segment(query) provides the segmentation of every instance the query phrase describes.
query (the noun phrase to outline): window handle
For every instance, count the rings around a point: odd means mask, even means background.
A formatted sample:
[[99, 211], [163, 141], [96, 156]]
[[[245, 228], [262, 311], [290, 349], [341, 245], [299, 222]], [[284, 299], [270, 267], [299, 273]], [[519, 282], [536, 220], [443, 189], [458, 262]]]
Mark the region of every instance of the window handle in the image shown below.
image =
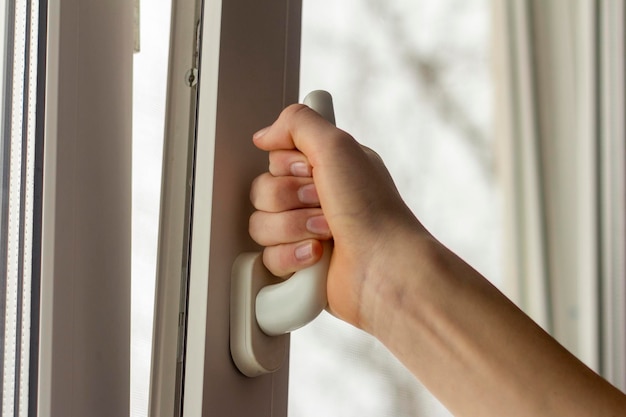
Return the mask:
[[[327, 305], [326, 280], [332, 249], [331, 242], [323, 242], [323, 256], [316, 264], [295, 273], [289, 279], [284, 281], [272, 275], [263, 265], [261, 253], [244, 253], [238, 256], [233, 266], [231, 281], [230, 337], [231, 353], [235, 364], [242, 373], [251, 377], [273, 372], [280, 368], [286, 356], [288, 340], [288, 333], [307, 324], [316, 318]], [[335, 123], [331, 94], [317, 89], [305, 97], [304, 103], [316, 111], [331, 123]]]

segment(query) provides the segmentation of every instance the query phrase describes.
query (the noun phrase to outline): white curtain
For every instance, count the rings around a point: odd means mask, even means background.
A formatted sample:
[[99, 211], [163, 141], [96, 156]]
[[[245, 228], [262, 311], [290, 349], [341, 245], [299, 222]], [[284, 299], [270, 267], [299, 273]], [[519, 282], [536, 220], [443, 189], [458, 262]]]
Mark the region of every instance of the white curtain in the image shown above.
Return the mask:
[[500, 145], [500, 169], [504, 183], [508, 232], [507, 263], [507, 292], [521, 307], [571, 351], [622, 389], [626, 387], [626, 350], [625, 277], [624, 256], [626, 252], [624, 225], [625, 210], [624, 163], [625, 150], [624, 115], [624, 1], [617, 0], [494, 0], [496, 99], [496, 128]]

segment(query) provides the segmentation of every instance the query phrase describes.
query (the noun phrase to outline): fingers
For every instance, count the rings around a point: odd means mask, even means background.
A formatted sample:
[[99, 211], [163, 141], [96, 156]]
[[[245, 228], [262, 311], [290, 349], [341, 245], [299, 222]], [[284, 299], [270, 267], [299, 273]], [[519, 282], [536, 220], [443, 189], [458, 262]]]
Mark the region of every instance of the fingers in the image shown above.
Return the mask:
[[253, 140], [256, 146], [263, 150], [269, 151], [298, 149], [305, 155], [312, 166], [316, 166], [320, 160], [324, 160], [324, 153], [332, 152], [337, 144], [353, 146], [357, 144], [351, 136], [337, 128], [307, 106], [299, 104], [295, 104], [286, 108], [272, 125], [253, 134]]
[[[250, 198], [257, 211], [250, 217], [250, 234], [255, 241], [266, 248], [263, 253], [264, 264], [275, 275], [284, 276], [312, 265], [320, 260], [323, 250], [320, 241], [333, 238], [326, 217], [322, 215], [320, 199], [318, 192], [319, 182], [329, 189], [340, 170], [344, 169], [340, 155], [354, 155], [362, 152], [359, 145], [353, 138], [330, 123], [306, 106], [292, 105], [285, 109], [273, 125], [258, 132], [253, 137], [254, 144], [260, 149], [269, 151], [269, 172], [261, 175], [253, 181]], [[329, 172], [323, 168], [319, 170], [323, 162], [335, 161], [334, 166], [340, 168]], [[328, 172], [322, 179], [317, 173]], [[312, 177], [315, 170], [315, 184]]]
[[269, 172], [274, 176], [284, 176], [307, 177], [312, 177], [312, 169], [306, 157], [301, 152], [294, 150], [277, 150], [269, 153]]
[[263, 261], [265, 265], [272, 274], [280, 277], [284, 277], [294, 272], [315, 264], [321, 257], [323, 253], [323, 249], [321, 244], [318, 240], [311, 239], [300, 242], [284, 244], [266, 247], [263, 252]]
[[306, 177], [275, 177], [269, 173], [264, 173], [254, 180], [251, 188], [250, 197], [252, 204], [257, 210], [269, 212], [280, 212], [297, 208], [316, 207], [320, 204], [318, 194], [312, 178]]
[[295, 210], [278, 213], [271, 213], [260, 211], [253, 213], [249, 222], [249, 234], [257, 243], [263, 246], [272, 246], [284, 243], [288, 243], [301, 241], [312, 238], [319, 239], [330, 239], [331, 233], [327, 222], [320, 208]]
[[259, 244], [266, 247], [263, 253], [264, 264], [274, 275], [285, 276], [314, 264], [320, 259], [323, 251], [320, 241], [332, 238], [330, 229], [321, 209], [318, 194], [312, 178], [312, 168], [305, 155], [296, 150], [279, 150], [269, 152], [269, 172], [261, 175], [254, 180], [251, 188], [250, 199], [257, 210], [249, 219], [249, 234]]
[[325, 240], [331, 238], [331, 232], [320, 208], [295, 210], [279, 213], [256, 212], [251, 216], [249, 226], [250, 235], [256, 242], [265, 247], [263, 254], [263, 260], [266, 267], [276, 276], [284, 276], [314, 264], [321, 258], [322, 250], [320, 239]]
[[[310, 134], [319, 130], [317, 125], [326, 121], [321, 116], [311, 109], [304, 105], [294, 104], [284, 109], [281, 113], [276, 121], [270, 126], [260, 130], [253, 135], [253, 141], [259, 148], [267, 151], [296, 149], [297, 147], [292, 134], [295, 129], [305, 130], [311, 130]], [[306, 125], [307, 129], [303, 127], [296, 127], [302, 125]], [[329, 122], [325, 123], [332, 126]]]

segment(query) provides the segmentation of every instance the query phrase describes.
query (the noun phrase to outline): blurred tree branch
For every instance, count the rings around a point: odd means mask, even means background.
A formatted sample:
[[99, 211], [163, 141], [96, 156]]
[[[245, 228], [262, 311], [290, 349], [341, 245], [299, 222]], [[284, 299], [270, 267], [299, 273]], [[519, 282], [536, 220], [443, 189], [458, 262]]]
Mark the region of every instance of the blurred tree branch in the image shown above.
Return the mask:
[[413, 79], [416, 88], [422, 89], [428, 96], [432, 104], [443, 119], [447, 121], [460, 132], [462, 137], [466, 140], [480, 167], [486, 179], [492, 183], [494, 176], [494, 162], [490, 145], [486, 131], [471, 118], [466, 109], [467, 104], [463, 103], [450, 91], [443, 81], [442, 75], [447, 65], [441, 57], [426, 54], [411, 46], [409, 30], [407, 21], [392, 10], [386, 0], [365, 0], [370, 12], [380, 20], [386, 22], [382, 32], [388, 36], [389, 44], [395, 47], [400, 62], [412, 69]]

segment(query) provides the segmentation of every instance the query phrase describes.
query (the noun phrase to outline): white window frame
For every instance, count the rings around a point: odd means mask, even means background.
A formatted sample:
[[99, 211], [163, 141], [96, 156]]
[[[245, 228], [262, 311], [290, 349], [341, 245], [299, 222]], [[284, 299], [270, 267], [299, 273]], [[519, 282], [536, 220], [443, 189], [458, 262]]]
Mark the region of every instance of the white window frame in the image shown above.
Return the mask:
[[[42, 234], [41, 313], [36, 416], [121, 416], [129, 414], [130, 352], [131, 138], [132, 98], [133, 2], [122, 0], [91, 2], [76, 0], [48, 0], [47, 33]], [[191, 266], [190, 335], [186, 380], [186, 415], [250, 415], [271, 410], [273, 416], [286, 416], [288, 366], [275, 375], [251, 380], [239, 374], [230, 359], [228, 345], [228, 297], [231, 262], [238, 253], [254, 247], [247, 234], [248, 199], [247, 192], [251, 179], [266, 168], [267, 156], [251, 147], [251, 132], [273, 120], [284, 105], [298, 100], [300, 1], [285, 0], [269, 4], [246, 0], [225, 2], [213, 0], [204, 2], [203, 65], [205, 92], [200, 92], [198, 113], [197, 176]], [[211, 191], [220, 193], [220, 199], [212, 201]]]
[[45, 109], [40, 325], [40, 336], [37, 393], [37, 410], [30, 410], [31, 415], [43, 417], [125, 416], [129, 414], [130, 380], [131, 196], [131, 155], [133, 4], [126, 0], [112, 0], [93, 2], [77, 0], [48, 0]]
[[[186, 199], [189, 168], [189, 115], [193, 116], [193, 91], [186, 85], [194, 50], [189, 28], [195, 28], [197, 11], [190, 2], [185, 5], [174, 3], [169, 95], [164, 162], [164, 174], [155, 319], [155, 339], [150, 407], [150, 417], [170, 416], [178, 407], [175, 382], [178, 341], [178, 324], [187, 320], [187, 337], [184, 361], [183, 415], [287, 416], [288, 365], [271, 375], [251, 379], [242, 375], [232, 363], [229, 346], [230, 272], [236, 256], [241, 252], [257, 249], [248, 235], [248, 218], [252, 210], [248, 196], [251, 180], [267, 168], [267, 155], [253, 148], [251, 137], [254, 131], [272, 122], [284, 106], [298, 100], [301, 0], [284, 0], [272, 2], [205, 0], [202, 9], [201, 54], [197, 115], [192, 222], [189, 263], [185, 261], [185, 217], [189, 211], [182, 204]], [[177, 308], [182, 297], [180, 279], [189, 265], [188, 317], [181, 316]]]
[[[43, 201], [42, 214], [40, 326], [36, 409], [30, 413], [41, 417], [123, 416], [129, 414], [130, 380], [131, 129], [132, 101], [133, 2], [125, 0], [88, 1], [74, 0], [47, 0], [47, 23]], [[230, 268], [238, 253], [255, 248], [247, 233], [247, 219], [250, 212], [247, 195], [251, 179], [267, 167], [266, 155], [251, 147], [251, 132], [271, 122], [285, 105], [297, 101], [298, 93], [301, 0], [262, 2], [251, 0], [205, 0], [202, 11], [193, 0], [172, 3], [189, 9], [173, 18], [190, 17], [193, 30], [172, 44], [188, 45], [191, 56], [172, 57], [178, 68], [193, 67], [193, 43], [197, 17], [201, 11], [205, 17], [201, 40], [202, 56], [197, 113], [196, 174], [190, 263], [190, 288], [184, 406], [184, 415], [287, 416], [288, 365], [273, 375], [250, 379], [240, 374], [230, 359], [228, 329]], [[623, 231], [623, 210], [614, 211], [612, 221], [603, 225], [605, 245], [613, 250], [600, 260], [605, 268], [617, 271], [615, 278], [604, 283], [604, 299], [612, 299], [602, 313], [623, 324], [625, 304], [614, 296], [623, 292], [623, 235], [611, 240], [614, 223]], [[587, 347], [595, 357], [597, 348], [603, 349], [604, 372], [620, 386], [624, 386], [623, 326], [604, 325], [603, 331], [613, 343]], [[616, 21], [613, 26], [604, 25], [600, 35], [623, 53], [623, 27]], [[623, 110], [602, 121], [605, 130], [623, 138]], [[607, 47], [603, 69], [623, 83], [623, 61], [612, 61]], [[179, 82], [182, 99], [191, 104], [195, 96], [174, 69], [170, 75], [171, 87]], [[182, 171], [176, 171], [176, 180], [167, 177], [164, 190], [172, 186], [167, 181], [186, 180], [189, 171], [187, 141], [182, 154]], [[181, 250], [185, 229], [163, 220], [161, 230], [173, 225], [172, 234], [182, 233], [174, 251]], [[175, 119], [182, 125], [168, 125], [188, 139], [188, 118]], [[171, 415], [172, 409], [166, 402], [151, 410], [152, 416]], [[603, 7], [602, 22], [612, 23], [611, 16], [623, 16], [623, 5], [617, 14]], [[608, 99], [624, 110], [623, 88]], [[179, 317], [177, 309], [161, 311], [177, 326]], [[608, 198], [611, 189], [624, 193], [624, 183], [609, 184], [604, 196]], [[173, 357], [155, 356], [171, 366], [176, 360], [176, 346]], [[178, 279], [185, 263], [172, 264]], [[624, 155], [607, 147], [605, 157]], [[625, 163], [621, 160], [614, 166], [620, 171]], [[165, 389], [166, 395], [175, 396], [175, 390]], [[167, 246], [162, 239], [159, 253]], [[598, 302], [600, 293], [589, 302]], [[613, 144], [623, 151], [623, 143]]]

